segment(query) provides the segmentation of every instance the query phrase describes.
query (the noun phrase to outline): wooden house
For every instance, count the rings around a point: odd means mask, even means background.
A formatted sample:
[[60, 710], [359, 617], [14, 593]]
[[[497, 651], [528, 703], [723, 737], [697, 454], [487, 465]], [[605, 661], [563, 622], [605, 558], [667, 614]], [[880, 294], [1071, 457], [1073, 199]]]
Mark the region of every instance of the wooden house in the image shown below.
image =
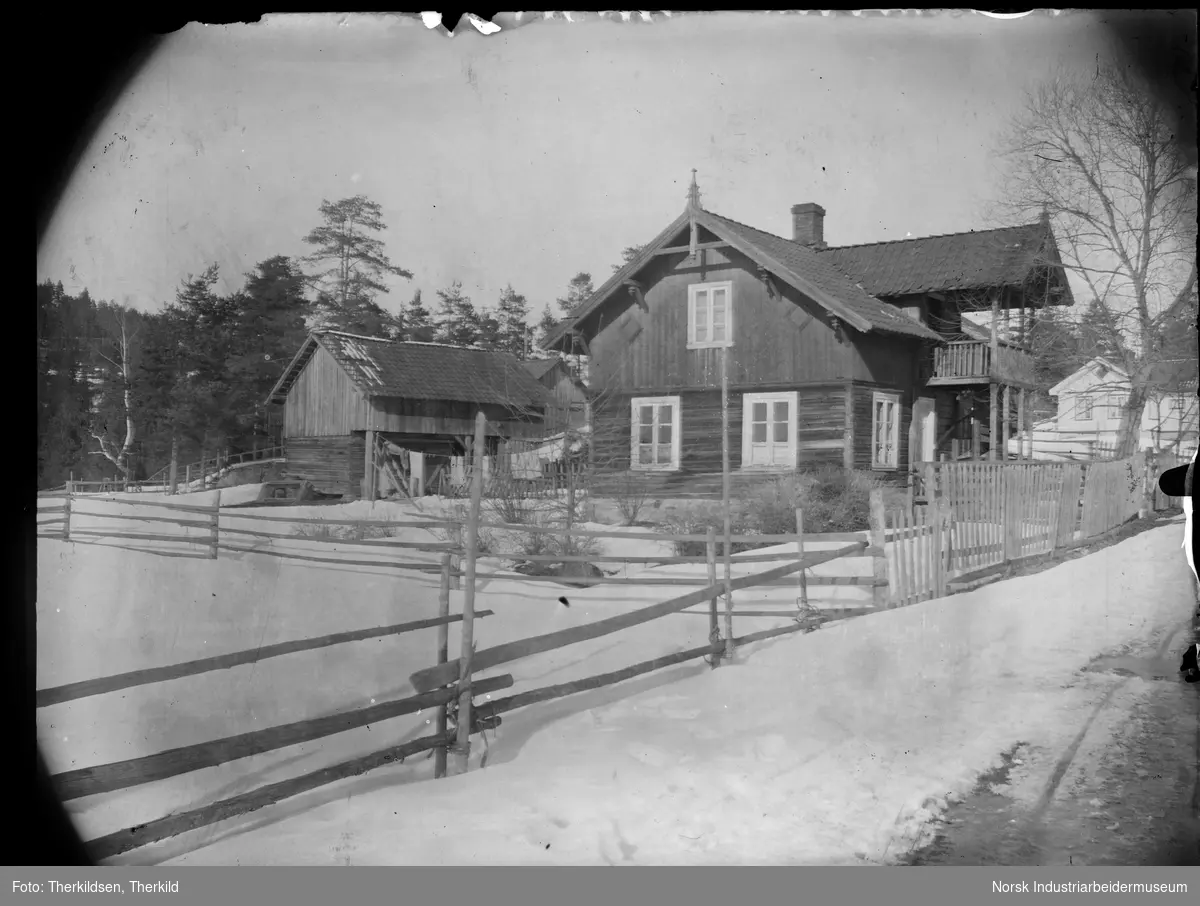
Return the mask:
[[346, 497], [373, 499], [390, 486], [408, 494], [420, 494], [433, 477], [429, 460], [447, 462], [471, 452], [477, 411], [487, 416], [486, 451], [494, 453], [505, 439], [535, 439], [545, 434], [544, 415], [554, 400], [516, 359], [496, 352], [431, 343], [389, 341], [333, 331], [311, 333], [268, 396], [268, 403], [282, 409], [282, 433], [289, 476], [310, 480], [318, 490], [343, 493]]
[[[1048, 390], [1057, 401], [1059, 410], [1053, 417], [1032, 427], [1032, 457], [1036, 459], [1090, 459], [1117, 448], [1122, 413], [1133, 387], [1129, 375], [1121, 365], [1103, 357], [1095, 357]], [[1196, 448], [1200, 427], [1200, 401], [1197, 397], [1197, 360], [1164, 360], [1150, 365], [1145, 375], [1146, 397], [1140, 426], [1139, 449], [1177, 452], [1190, 456]]]
[[526, 361], [522, 364], [532, 377], [548, 390], [552, 398], [552, 405], [547, 409], [544, 421], [547, 434], [552, 435], [568, 430], [579, 431], [585, 429], [589, 423], [587, 390], [582, 382], [560, 357]]
[[[782, 472], [827, 463], [889, 475], [903, 474], [910, 463], [953, 455], [978, 458], [1004, 449], [990, 438], [1018, 427], [1010, 414], [1036, 382], [1032, 359], [1019, 343], [1034, 311], [1071, 302], [1048, 220], [1014, 228], [833, 248], [824, 243], [824, 210], [816, 203], [792, 206], [792, 238], [782, 238], [703, 209], [694, 177], [685, 210], [549, 335], [544, 347], [588, 356], [596, 466], [602, 470], [651, 472], [664, 489], [698, 486], [695, 478], [722, 470], [722, 368], [726, 370], [731, 469], [740, 474]], [[992, 326], [986, 340], [965, 333], [963, 316], [984, 313]], [[1000, 342], [1003, 323], [1016, 324], [1017, 341]]]

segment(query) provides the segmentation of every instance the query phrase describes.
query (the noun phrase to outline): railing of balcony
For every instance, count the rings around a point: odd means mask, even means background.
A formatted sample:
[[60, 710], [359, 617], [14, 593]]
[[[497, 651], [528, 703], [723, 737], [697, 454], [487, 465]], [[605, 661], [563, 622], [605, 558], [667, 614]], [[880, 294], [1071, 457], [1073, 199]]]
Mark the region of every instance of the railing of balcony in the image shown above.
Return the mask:
[[943, 346], [934, 349], [933, 378], [943, 380], [970, 380], [991, 379], [1021, 385], [1036, 385], [1036, 376], [1033, 359], [1027, 353], [1005, 346], [998, 347], [994, 355], [989, 343], [974, 341], [952, 341]]

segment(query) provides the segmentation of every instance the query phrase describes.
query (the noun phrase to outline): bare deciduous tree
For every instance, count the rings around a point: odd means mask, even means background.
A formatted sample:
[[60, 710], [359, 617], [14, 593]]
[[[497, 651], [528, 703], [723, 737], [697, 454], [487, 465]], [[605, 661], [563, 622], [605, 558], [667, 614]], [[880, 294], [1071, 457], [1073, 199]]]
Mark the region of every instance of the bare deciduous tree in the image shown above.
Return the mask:
[[[124, 438], [118, 437], [107, 416], [114, 413], [114, 409], [109, 407], [95, 414], [90, 432], [101, 448], [93, 455], [103, 455], [128, 479], [130, 475], [130, 454], [136, 437], [133, 398], [133, 345], [140, 328], [132, 325], [129, 310], [119, 306], [105, 304], [97, 311], [101, 327], [113, 342], [99, 345], [95, 353], [112, 366], [121, 389], [121, 412], [124, 417]], [[105, 352], [110, 348], [111, 354]]]
[[1103, 338], [1103, 347], [1120, 352], [1120, 366], [1130, 375], [1132, 389], [1121, 412], [1118, 448], [1121, 455], [1135, 450], [1147, 395], [1147, 373], [1159, 357], [1164, 325], [1180, 307], [1190, 304], [1196, 291], [1196, 178], [1174, 132], [1170, 111], [1126, 67], [1102, 64], [1091, 74], [1081, 76], [1062, 72], [1029, 92], [1024, 107], [1014, 118], [1001, 150], [1007, 162], [1005, 191], [996, 213], [1009, 222], [1029, 222], [1044, 212], [1051, 218], [1065, 268], [1077, 275], [1087, 288], [1087, 304], [1098, 308], [1103, 317], [1092, 317], [1091, 324], [1112, 334]]

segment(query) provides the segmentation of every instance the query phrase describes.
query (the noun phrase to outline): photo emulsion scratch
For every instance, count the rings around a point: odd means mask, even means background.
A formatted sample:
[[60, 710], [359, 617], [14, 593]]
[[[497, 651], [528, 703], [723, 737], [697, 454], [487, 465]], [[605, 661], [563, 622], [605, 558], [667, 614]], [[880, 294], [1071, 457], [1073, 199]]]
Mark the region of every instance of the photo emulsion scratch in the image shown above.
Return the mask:
[[565, 13], [270, 16], [255, 24], [190, 25], [168, 36], [114, 98], [65, 187], [38, 247], [36, 729], [47, 780], [94, 864], [111, 866], [384, 865], [1194, 866], [1200, 863], [1200, 608], [1190, 520], [1200, 415], [1197, 381], [1195, 13]]

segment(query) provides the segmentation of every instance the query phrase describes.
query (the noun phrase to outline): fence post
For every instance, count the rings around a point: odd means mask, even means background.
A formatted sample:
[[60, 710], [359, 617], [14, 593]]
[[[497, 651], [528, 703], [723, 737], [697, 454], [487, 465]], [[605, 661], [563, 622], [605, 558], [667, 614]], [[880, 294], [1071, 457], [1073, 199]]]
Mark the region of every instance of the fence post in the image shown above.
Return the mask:
[[[709, 642], [715, 647], [709, 660], [711, 667], [716, 668], [720, 662], [721, 653], [715, 649], [720, 639], [720, 632], [718, 606], [719, 594], [714, 594], [710, 601], [710, 625]], [[716, 586], [717, 582], [716, 555], [716, 532], [714, 527], [710, 525], [707, 529], [706, 548], [706, 555], [708, 579], [710, 586]]]
[[[804, 524], [802, 508], [797, 507], [795, 511], [796, 524], [798, 557], [802, 561], [805, 555], [804, 536]], [[808, 606], [807, 577], [807, 569], [802, 569], [799, 574], [800, 596], [798, 610], [806, 610]]]
[[220, 507], [221, 491], [218, 490], [216, 496], [211, 517], [211, 526], [210, 559], [218, 560], [219, 536], [219, 513]]
[[1152, 483], [1153, 479], [1155, 454], [1153, 450], [1146, 450], [1143, 458], [1142, 495], [1142, 500], [1138, 515], [1140, 519], [1145, 519], [1154, 511], [1153, 500]]
[[[439, 616], [444, 620], [449, 617], [450, 565], [451, 560], [450, 553], [442, 554], [441, 562], [439, 596]], [[437, 664], [445, 664], [448, 660], [448, 623], [444, 622], [438, 626], [437, 651]], [[434, 778], [445, 778], [447, 770], [447, 747], [439, 746], [435, 751]], [[444, 704], [438, 707], [436, 715], [436, 732], [438, 736], [446, 736], [448, 720], [448, 706]]]
[[875, 549], [873, 559], [873, 576], [876, 581], [872, 588], [872, 603], [875, 608], [885, 608], [888, 604], [888, 566], [886, 556], [886, 517], [882, 490], [877, 488], [870, 491], [869, 534], [870, 547]]
[[64, 504], [64, 514], [63, 537], [63, 541], [70, 541], [71, 505], [74, 482], [70, 480], [67, 483], [67, 492]]
[[467, 773], [469, 760], [472, 701], [470, 670], [473, 651], [473, 631], [475, 576], [479, 521], [483, 484], [483, 461], [486, 420], [484, 412], [477, 412], [473, 450], [473, 470], [470, 506], [467, 529], [464, 599], [462, 621], [458, 709], [457, 713], [456, 774]]

